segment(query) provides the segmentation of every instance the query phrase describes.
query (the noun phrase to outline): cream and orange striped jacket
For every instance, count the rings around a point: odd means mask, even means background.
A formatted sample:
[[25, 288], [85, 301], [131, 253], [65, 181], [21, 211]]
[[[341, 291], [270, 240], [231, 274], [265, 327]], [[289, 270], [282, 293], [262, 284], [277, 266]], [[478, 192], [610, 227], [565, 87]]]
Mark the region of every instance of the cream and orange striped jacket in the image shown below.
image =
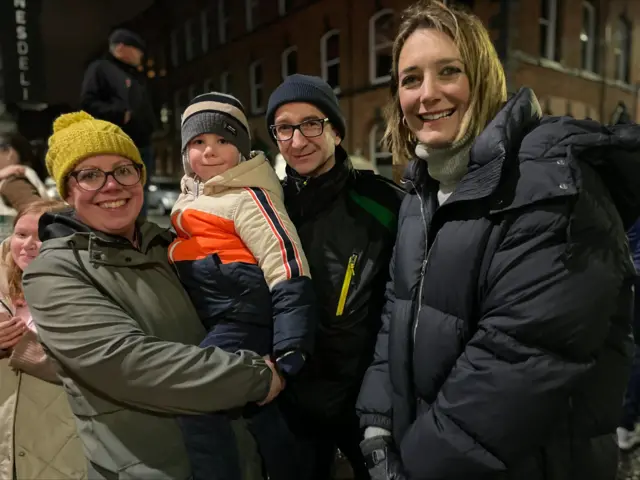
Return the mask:
[[308, 264], [295, 228], [285, 210], [282, 188], [275, 173], [262, 152], [253, 152], [252, 157], [229, 170], [202, 183], [189, 176], [183, 177], [181, 184], [182, 192], [172, 211], [172, 222], [178, 236], [169, 249], [170, 262], [194, 261], [216, 253], [223, 263], [241, 262], [259, 265], [270, 289], [279, 282], [301, 276], [310, 276]]

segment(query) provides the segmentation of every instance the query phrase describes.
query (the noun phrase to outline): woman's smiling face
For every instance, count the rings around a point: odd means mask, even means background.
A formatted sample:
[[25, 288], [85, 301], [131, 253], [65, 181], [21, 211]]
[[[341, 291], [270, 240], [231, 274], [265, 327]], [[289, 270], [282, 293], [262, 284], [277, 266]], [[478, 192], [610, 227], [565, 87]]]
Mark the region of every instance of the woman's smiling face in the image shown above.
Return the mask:
[[399, 89], [398, 93], [400, 105], [408, 127], [421, 143], [437, 148], [450, 145], [458, 135], [465, 114], [469, 106], [470, 86], [460, 54], [454, 42], [447, 34], [433, 28], [423, 28], [415, 31], [407, 39], [399, 55], [398, 68]]

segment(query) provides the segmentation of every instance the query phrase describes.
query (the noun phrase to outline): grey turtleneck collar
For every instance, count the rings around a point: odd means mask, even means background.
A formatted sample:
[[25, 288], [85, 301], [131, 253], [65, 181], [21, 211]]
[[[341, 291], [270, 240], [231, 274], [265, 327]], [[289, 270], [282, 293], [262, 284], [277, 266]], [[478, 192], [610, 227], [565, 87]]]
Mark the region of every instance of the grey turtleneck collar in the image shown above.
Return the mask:
[[467, 173], [469, 158], [469, 154], [473, 141], [471, 134], [469, 133], [450, 146], [443, 148], [432, 148], [420, 143], [415, 147], [415, 153], [417, 157], [427, 162], [428, 170], [429, 175], [445, 187], [454, 187], [462, 178]]

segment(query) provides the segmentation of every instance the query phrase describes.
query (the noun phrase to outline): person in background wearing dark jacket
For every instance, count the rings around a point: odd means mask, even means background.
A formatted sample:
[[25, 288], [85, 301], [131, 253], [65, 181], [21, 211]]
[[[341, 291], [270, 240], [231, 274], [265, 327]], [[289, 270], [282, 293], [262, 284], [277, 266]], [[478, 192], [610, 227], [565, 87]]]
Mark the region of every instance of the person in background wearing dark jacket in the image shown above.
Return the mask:
[[[108, 121], [119, 126], [127, 133], [137, 146], [149, 175], [153, 175], [155, 171], [154, 158], [151, 142], [151, 137], [156, 123], [151, 99], [144, 75], [136, 69], [141, 65], [145, 49], [145, 43], [137, 34], [125, 29], [117, 29], [109, 36], [109, 52], [102, 58], [91, 63], [85, 74], [81, 95], [81, 108], [96, 118]], [[145, 200], [141, 213], [142, 218], [147, 216], [147, 191], [145, 186]]]
[[637, 426], [637, 421], [640, 415], [640, 220], [637, 220], [627, 233], [630, 248], [636, 272], [635, 283], [635, 297], [634, 306], [633, 329], [635, 344], [635, 350], [631, 373], [624, 398], [622, 419], [617, 430], [617, 442], [620, 449], [626, 451], [630, 450], [640, 442], [640, 430]]
[[392, 97], [387, 120], [387, 135], [396, 163], [414, 157], [404, 181], [409, 193], [402, 204], [383, 324], [374, 361], [364, 380], [357, 407], [366, 433], [361, 446], [374, 479], [449, 480], [566, 480], [571, 479], [610, 480], [616, 477], [618, 451], [614, 439], [631, 359], [631, 310], [635, 272], [627, 249], [626, 230], [640, 215], [640, 126], [607, 127], [593, 121], [561, 117], [543, 117], [534, 92], [524, 87], [507, 100], [505, 75], [486, 29], [477, 17], [433, 1], [408, 7], [393, 46]]
[[337, 446], [351, 463], [357, 480], [370, 478], [358, 446], [361, 433], [355, 413], [355, 402], [364, 373], [372, 358], [376, 335], [380, 327], [384, 288], [388, 275], [388, 266], [395, 238], [397, 214], [403, 193], [395, 184], [371, 172], [353, 170], [343, 145], [346, 132], [345, 121], [335, 94], [329, 85], [320, 78], [296, 74], [288, 77], [270, 96], [266, 116], [267, 124], [288, 166], [284, 183], [285, 206], [297, 230], [310, 266], [312, 279], [318, 300], [318, 322], [314, 352], [298, 375], [290, 381], [281, 398], [281, 405], [300, 446], [302, 463], [308, 467], [301, 480], [325, 480], [330, 478]]

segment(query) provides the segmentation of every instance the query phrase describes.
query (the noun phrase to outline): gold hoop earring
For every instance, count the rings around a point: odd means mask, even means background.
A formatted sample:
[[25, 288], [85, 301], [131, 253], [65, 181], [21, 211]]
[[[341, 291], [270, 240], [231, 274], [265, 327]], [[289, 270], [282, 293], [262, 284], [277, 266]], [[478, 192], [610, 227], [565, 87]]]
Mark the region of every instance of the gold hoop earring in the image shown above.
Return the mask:
[[406, 118], [404, 115], [402, 118], [402, 124], [407, 128], [409, 128], [407, 122]]

